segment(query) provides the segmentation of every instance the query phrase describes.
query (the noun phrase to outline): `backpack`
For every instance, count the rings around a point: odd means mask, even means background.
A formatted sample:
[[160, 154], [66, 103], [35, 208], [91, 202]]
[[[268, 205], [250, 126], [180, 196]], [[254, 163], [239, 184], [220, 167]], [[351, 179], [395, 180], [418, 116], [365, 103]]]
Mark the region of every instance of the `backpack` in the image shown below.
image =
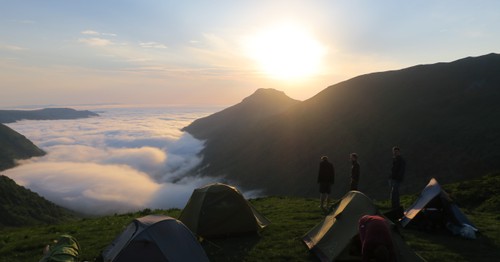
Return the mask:
[[78, 241], [73, 237], [69, 235], [61, 235], [55, 244], [49, 247], [49, 249], [42, 258], [39, 262], [79, 262], [80, 248]]

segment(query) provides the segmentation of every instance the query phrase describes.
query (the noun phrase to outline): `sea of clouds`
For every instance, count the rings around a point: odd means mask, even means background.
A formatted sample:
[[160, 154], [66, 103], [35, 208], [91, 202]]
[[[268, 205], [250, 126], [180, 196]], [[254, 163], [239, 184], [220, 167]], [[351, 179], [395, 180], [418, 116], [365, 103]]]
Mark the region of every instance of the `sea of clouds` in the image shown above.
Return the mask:
[[203, 142], [180, 130], [195, 120], [220, 110], [222, 108], [149, 108], [141, 107], [89, 109], [98, 113], [99, 117], [71, 120], [25, 120], [7, 125], [25, 136], [46, 152], [45, 156], [21, 161], [19, 166], [2, 172], [19, 184], [35, 192], [58, 205], [87, 214], [98, 215], [136, 211], [146, 208], [156, 209], [183, 208], [191, 195], [194, 189], [210, 183], [218, 182], [216, 178], [185, 176], [186, 173], [201, 162], [200, 153], [204, 146]]

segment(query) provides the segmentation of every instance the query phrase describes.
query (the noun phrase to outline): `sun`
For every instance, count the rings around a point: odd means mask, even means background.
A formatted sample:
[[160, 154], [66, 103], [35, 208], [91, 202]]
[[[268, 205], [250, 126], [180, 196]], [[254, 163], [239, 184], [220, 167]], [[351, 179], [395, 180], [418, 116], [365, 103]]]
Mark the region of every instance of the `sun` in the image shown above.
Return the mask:
[[247, 55], [258, 63], [262, 71], [271, 78], [290, 80], [308, 77], [319, 73], [322, 59], [325, 54], [325, 48], [304, 28], [298, 25], [287, 23], [273, 26], [255, 34], [247, 39], [246, 44]]

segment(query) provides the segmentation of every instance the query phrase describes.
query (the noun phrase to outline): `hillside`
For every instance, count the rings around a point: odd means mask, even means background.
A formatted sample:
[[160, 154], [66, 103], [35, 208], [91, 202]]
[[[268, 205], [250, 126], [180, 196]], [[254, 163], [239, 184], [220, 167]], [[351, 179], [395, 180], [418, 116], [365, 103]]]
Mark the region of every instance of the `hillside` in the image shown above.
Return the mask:
[[98, 114], [87, 110], [83, 110], [79, 111], [74, 109], [68, 108], [44, 108], [46, 109], [32, 110], [0, 110], [0, 123], [10, 123], [15, 122], [21, 120], [48, 120], [67, 119], [71, 119], [86, 118], [91, 117], [98, 116]]
[[18, 159], [25, 159], [36, 156], [41, 156], [45, 154], [45, 152], [32, 143], [32, 142], [22, 135], [10, 128], [0, 123], [0, 171], [3, 170], [14, 167], [16, 165], [15, 160]]
[[[254, 207], [271, 221], [270, 225], [262, 231], [259, 236], [254, 235], [213, 239], [201, 243], [211, 261], [320, 261], [306, 247], [301, 240], [302, 236], [323, 219], [324, 215], [318, 207], [318, 198], [285, 197], [274, 196], [249, 200]], [[62, 234], [70, 234], [78, 239], [82, 251], [82, 261], [93, 261], [108, 244], [134, 219], [151, 213], [168, 215], [177, 218], [182, 210], [146, 210], [141, 212], [84, 219], [56, 225], [0, 229], [0, 262], [37, 261], [41, 256], [41, 249]], [[446, 232], [430, 232], [405, 229], [400, 230], [407, 244], [429, 262], [437, 261], [441, 262], [494, 261], [500, 256], [500, 229], [498, 225], [498, 209], [478, 210], [484, 203], [478, 202], [463, 211], [481, 231], [476, 240], [469, 240], [454, 236]], [[480, 179], [485, 184], [479, 184], [474, 181], [442, 185], [446, 188], [459, 188], [465, 193], [459, 201], [472, 202], [468, 197], [475, 191], [483, 189], [487, 192], [492, 192], [500, 188], [500, 173], [484, 176]], [[403, 196], [402, 200], [407, 205], [413, 201], [416, 196]], [[390, 205], [386, 202], [376, 202], [381, 209], [387, 209]], [[484, 194], [484, 202], [488, 202], [496, 196]]]
[[11, 179], [0, 174], [0, 227], [26, 226], [30, 225], [53, 224], [64, 221], [74, 216], [71, 212], [56, 205], [35, 193], [23, 187], [18, 185]]
[[[500, 102], [500, 54], [491, 54], [478, 57], [469, 57], [452, 62], [416, 66], [399, 70], [363, 75], [331, 86], [309, 99], [255, 120], [253, 114], [260, 111], [261, 105], [238, 112], [233, 108], [243, 107], [245, 101], [194, 123], [184, 129], [196, 137], [207, 141], [203, 153], [203, 162], [195, 172], [211, 176], [222, 176], [246, 189], [262, 189], [265, 194], [317, 196], [316, 175], [320, 156], [328, 155], [336, 167], [336, 183], [333, 189], [335, 197], [339, 197], [347, 191], [350, 172], [349, 153], [356, 152], [360, 155], [361, 173], [360, 190], [377, 199], [388, 198], [387, 178], [390, 171], [392, 146], [399, 145], [407, 164], [407, 173], [401, 189], [403, 193], [415, 193], [417, 189], [425, 186], [431, 177], [435, 177], [442, 183], [470, 179], [485, 173], [500, 170], [500, 151], [498, 147], [500, 143]], [[277, 105], [270, 98], [266, 108], [272, 108]], [[238, 119], [238, 129], [233, 126], [233, 119]]]

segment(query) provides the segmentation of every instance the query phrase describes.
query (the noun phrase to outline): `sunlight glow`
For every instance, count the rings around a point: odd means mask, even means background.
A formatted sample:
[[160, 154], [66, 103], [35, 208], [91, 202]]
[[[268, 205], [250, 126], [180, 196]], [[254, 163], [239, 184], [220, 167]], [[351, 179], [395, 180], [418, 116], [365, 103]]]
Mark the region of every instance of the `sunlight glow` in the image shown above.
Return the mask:
[[308, 77], [319, 73], [321, 66], [321, 61], [326, 52], [325, 48], [304, 28], [293, 24], [288, 23], [271, 27], [249, 38], [246, 42], [246, 46], [247, 54], [258, 63], [262, 71], [273, 78], [282, 79], [294, 79]]

